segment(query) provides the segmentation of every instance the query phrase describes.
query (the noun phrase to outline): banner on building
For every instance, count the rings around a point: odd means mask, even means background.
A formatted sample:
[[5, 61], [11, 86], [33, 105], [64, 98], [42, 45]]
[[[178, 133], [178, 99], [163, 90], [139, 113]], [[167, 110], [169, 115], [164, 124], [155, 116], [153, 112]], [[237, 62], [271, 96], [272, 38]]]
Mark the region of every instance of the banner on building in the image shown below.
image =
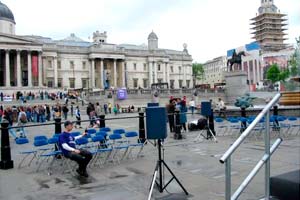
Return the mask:
[[34, 77], [38, 77], [38, 56], [37, 55], [33, 55], [32, 58], [32, 76]]

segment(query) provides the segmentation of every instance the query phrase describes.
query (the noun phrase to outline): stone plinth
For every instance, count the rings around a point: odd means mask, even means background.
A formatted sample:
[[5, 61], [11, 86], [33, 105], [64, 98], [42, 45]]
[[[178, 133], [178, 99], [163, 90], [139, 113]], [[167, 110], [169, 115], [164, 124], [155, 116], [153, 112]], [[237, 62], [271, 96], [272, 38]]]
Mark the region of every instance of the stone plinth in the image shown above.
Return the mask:
[[225, 97], [226, 97], [225, 101], [229, 104], [233, 104], [235, 102], [236, 98], [241, 96], [245, 95], [245, 93], [249, 92], [249, 86], [247, 83], [247, 73], [243, 71], [234, 71], [232, 72], [228, 72], [225, 74], [226, 88]]

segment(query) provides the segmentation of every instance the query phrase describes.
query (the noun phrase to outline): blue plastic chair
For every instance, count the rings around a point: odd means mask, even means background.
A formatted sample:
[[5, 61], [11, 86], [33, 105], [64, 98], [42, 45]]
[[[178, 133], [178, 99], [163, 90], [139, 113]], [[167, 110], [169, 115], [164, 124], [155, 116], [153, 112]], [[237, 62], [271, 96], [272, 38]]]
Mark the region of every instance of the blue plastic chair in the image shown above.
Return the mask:
[[104, 127], [100, 128], [100, 131], [110, 132], [112, 130], [108, 127]]
[[71, 132], [70, 134], [74, 137], [78, 136], [82, 133], [78, 132]]
[[41, 135], [36, 136], [34, 137], [34, 141], [39, 140], [48, 140], [47, 136]]
[[[139, 142], [134, 142], [129, 139], [137, 138], [138, 137], [138, 133], [134, 131], [130, 131], [125, 133], [125, 137], [127, 138], [129, 147], [129, 150], [126, 156], [126, 158], [130, 158], [130, 156], [133, 160], [134, 159], [139, 157], [144, 147], [144, 143], [139, 139], [137, 141]], [[139, 149], [137, 153], [136, 152], [136, 156], [133, 156], [133, 150], [135, 149], [137, 148]]]
[[97, 132], [96, 129], [90, 128], [92, 129], [87, 129], [88, 134], [95, 134]]
[[113, 134], [124, 134], [125, 132], [125, 130], [123, 129], [115, 129], [114, 131], [113, 129]]
[[[121, 134], [116, 133], [116, 134], [109, 135], [109, 139], [113, 141], [112, 145], [111, 143], [113, 150], [112, 157], [111, 157], [114, 163], [116, 160], [118, 164], [119, 162], [120, 164], [120, 160], [123, 160], [125, 156], [126, 155], [129, 148], [129, 146], [128, 144], [124, 144], [124, 141], [122, 141], [122, 137]], [[121, 151], [124, 150], [123, 154], [121, 156]]]

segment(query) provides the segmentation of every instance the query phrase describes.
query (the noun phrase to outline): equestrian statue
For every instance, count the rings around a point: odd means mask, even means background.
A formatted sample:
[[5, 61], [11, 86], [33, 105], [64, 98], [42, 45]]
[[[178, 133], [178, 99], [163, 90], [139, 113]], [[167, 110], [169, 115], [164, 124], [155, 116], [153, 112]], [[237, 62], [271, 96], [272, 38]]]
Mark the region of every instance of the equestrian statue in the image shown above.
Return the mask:
[[228, 67], [230, 67], [229, 71], [233, 71], [232, 67], [235, 63], [236, 65], [237, 63], [238, 69], [241, 69], [242, 60], [241, 56], [245, 56], [245, 52], [243, 51], [242, 51], [237, 54], [235, 50], [233, 50], [233, 54], [231, 59], [228, 59], [227, 64], [227, 70], [228, 72]]

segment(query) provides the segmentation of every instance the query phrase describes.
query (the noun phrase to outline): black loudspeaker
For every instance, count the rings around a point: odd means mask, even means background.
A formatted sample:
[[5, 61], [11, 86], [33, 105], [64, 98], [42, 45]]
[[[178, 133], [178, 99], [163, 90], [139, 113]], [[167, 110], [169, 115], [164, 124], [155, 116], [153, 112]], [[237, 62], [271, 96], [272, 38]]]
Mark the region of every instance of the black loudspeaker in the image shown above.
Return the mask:
[[210, 116], [212, 113], [211, 104], [212, 103], [208, 101], [204, 101], [202, 102], [201, 103], [201, 115], [206, 116]]
[[149, 107], [147, 108], [146, 109], [146, 138], [149, 139], [163, 139], [167, 138], [167, 121], [166, 108], [164, 107]]
[[149, 103], [148, 102], [147, 107], [158, 107], [159, 105], [159, 103]]

